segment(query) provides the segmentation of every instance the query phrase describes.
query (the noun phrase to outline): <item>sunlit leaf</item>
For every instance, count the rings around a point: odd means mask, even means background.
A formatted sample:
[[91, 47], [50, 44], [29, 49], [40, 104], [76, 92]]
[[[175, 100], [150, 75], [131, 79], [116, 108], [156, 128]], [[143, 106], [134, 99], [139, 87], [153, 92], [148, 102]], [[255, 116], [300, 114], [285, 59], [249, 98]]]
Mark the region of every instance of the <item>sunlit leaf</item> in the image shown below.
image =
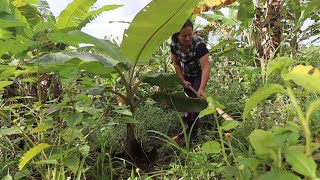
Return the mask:
[[287, 161], [291, 164], [293, 170], [303, 175], [312, 178], [310, 179], [314, 179], [316, 178], [316, 174], [317, 166], [315, 162], [312, 157], [310, 157], [306, 156], [303, 152], [293, 149], [286, 149], [284, 153], [285, 156]]
[[106, 58], [115, 61], [119, 61], [125, 63], [126, 63], [126, 59], [120, 52], [120, 48], [108, 40], [104, 40], [96, 38], [90, 35], [80, 31], [73, 31], [66, 33], [58, 32], [49, 34], [48, 37], [52, 42], [58, 42], [67, 44], [75, 47], [79, 47], [79, 44], [82, 43], [90, 44], [94, 45], [96, 49], [98, 49], [100, 54], [104, 56]]
[[79, 152], [85, 157], [87, 157], [89, 155], [90, 147], [91, 146], [85, 145], [84, 145], [79, 148]]
[[209, 154], [212, 153], [214, 154], [222, 152], [221, 151], [221, 147], [220, 143], [219, 143], [215, 141], [209, 141], [205, 143], [204, 143], [201, 149], [205, 152]]
[[309, 121], [311, 114], [315, 112], [316, 111], [320, 110], [320, 99], [318, 99], [314, 101], [309, 104], [307, 108], [306, 119]]
[[54, 127], [53, 125], [43, 125], [39, 126], [35, 128], [34, 128], [29, 132], [32, 134], [36, 133], [43, 132]]
[[1, 179], [3, 180], [13, 180], [12, 176], [9, 174], [8, 174]]
[[199, 0], [153, 0], [140, 11], [135, 17], [127, 30], [125, 30], [122, 43], [120, 48], [122, 53], [127, 57], [134, 63], [138, 61], [145, 61], [149, 60], [150, 56], [156, 51], [160, 44], [169, 38], [173, 34], [179, 31], [186, 20], [189, 17], [193, 10], [199, 2]]
[[86, 17], [87, 13], [92, 6], [96, 3], [96, 0], [75, 0], [68, 4], [67, 6], [60, 14], [58, 17], [58, 19], [56, 25], [58, 29], [70, 29], [74, 30], [80, 24], [82, 20]]
[[13, 84], [13, 81], [1, 81], [0, 84], [0, 90], [3, 90], [5, 87], [10, 85]]
[[41, 15], [36, 6], [34, 6], [30, 4], [25, 1], [21, 0], [12, 0], [12, 4], [20, 11], [21, 15], [25, 17], [29, 24], [29, 25], [34, 26], [35, 26], [41, 21], [43, 21], [43, 19]]
[[8, 135], [16, 134], [20, 134], [22, 133], [18, 127], [12, 127], [10, 128], [4, 128], [0, 129], [0, 137]]
[[316, 83], [316, 82], [320, 82], [320, 70], [311, 66], [297, 65], [299, 66], [294, 67], [293, 70], [288, 73], [283, 75], [283, 78], [286, 80], [291, 80], [295, 82], [297, 84], [307, 89], [312, 92], [316, 93], [320, 93], [320, 83]]
[[258, 179], [259, 180], [301, 180], [301, 178], [294, 174], [290, 172], [286, 171], [270, 171], [265, 174], [261, 175]]
[[249, 140], [256, 153], [256, 154], [260, 155], [261, 154], [268, 154], [273, 151], [272, 148], [276, 146], [273, 133], [269, 131], [259, 130], [261, 129], [255, 129], [249, 136]]
[[268, 65], [267, 72], [267, 76], [268, 76], [273, 73], [280, 73], [283, 69], [288, 67], [294, 63], [294, 60], [288, 57], [281, 57], [270, 61]]
[[263, 87], [262, 87], [255, 92], [250, 96], [248, 101], [245, 106], [243, 114], [243, 120], [245, 120], [249, 114], [251, 110], [257, 106], [258, 104], [259, 103], [264, 100], [272, 94], [274, 93], [278, 93], [283, 92], [285, 91], [283, 87], [281, 85], [277, 84], [269, 84]]
[[234, 129], [241, 124], [240, 123], [239, 121], [224, 121], [222, 124], [221, 128], [226, 131], [228, 131]]
[[87, 25], [87, 23], [89, 23], [96, 18], [102, 14], [103, 12], [113, 10], [123, 6], [124, 5], [106, 5], [96, 10], [90, 11], [85, 15], [83, 19], [79, 24], [77, 28], [79, 30], [83, 27]]
[[30, 149], [25, 153], [23, 155], [20, 160], [19, 166], [19, 170], [22, 170], [27, 163], [34, 157], [42, 151], [47, 148], [51, 146], [50, 145], [46, 143], [41, 143], [36, 146]]
[[15, 17], [8, 13], [4, 12], [1, 12], [0, 10], [0, 28], [14, 27], [21, 26], [25, 26], [26, 24], [22, 22]]

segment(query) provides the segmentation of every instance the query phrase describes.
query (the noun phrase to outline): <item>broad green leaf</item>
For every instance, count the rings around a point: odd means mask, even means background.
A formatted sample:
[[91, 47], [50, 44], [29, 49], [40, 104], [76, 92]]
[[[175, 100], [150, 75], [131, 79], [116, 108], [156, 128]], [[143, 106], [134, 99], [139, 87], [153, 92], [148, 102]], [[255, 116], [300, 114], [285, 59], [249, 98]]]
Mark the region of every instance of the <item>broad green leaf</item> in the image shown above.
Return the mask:
[[62, 136], [63, 140], [67, 141], [65, 142], [70, 142], [78, 138], [79, 139], [83, 141], [84, 139], [84, 135], [77, 129], [72, 129], [71, 128], [67, 129], [67, 130], [63, 132]]
[[121, 54], [118, 46], [107, 40], [105, 40], [99, 39], [80, 31], [73, 31], [66, 33], [59, 32], [48, 34], [48, 38], [53, 42], [59, 43], [57, 42], [68, 44], [66, 45], [71, 45], [75, 47], [79, 47], [79, 44], [82, 43], [90, 44], [94, 45], [101, 55], [102, 55], [106, 58], [115, 61], [120, 61], [124, 63], [127, 61], [125, 57]]
[[248, 27], [249, 23], [247, 22], [251, 20], [252, 22], [252, 17], [253, 19], [255, 13], [255, 9], [253, 3], [249, 1], [242, 1], [239, 6], [238, 10], [237, 19], [244, 22], [244, 26], [247, 27]]
[[127, 30], [125, 30], [122, 43], [120, 48], [122, 53], [131, 60], [134, 64], [138, 61], [145, 61], [149, 60], [150, 56], [156, 51], [159, 46], [173, 34], [179, 31], [186, 20], [191, 14], [193, 10], [199, 2], [199, 0], [153, 0], [140, 11], [135, 17]]
[[13, 180], [12, 176], [9, 174], [6, 175], [6, 176], [1, 179], [3, 180]]
[[77, 28], [79, 30], [84, 27], [93, 20], [102, 14], [103, 12], [113, 10], [123, 6], [124, 5], [106, 5], [96, 10], [90, 11], [87, 13], [83, 19], [79, 24]]
[[257, 168], [260, 163], [258, 159], [256, 158], [239, 158], [238, 161], [240, 165], [243, 165], [250, 168], [252, 171], [256, 171]]
[[169, 94], [171, 93], [161, 92], [155, 92], [151, 97], [153, 100], [157, 102], [160, 106], [164, 108], [168, 108], [173, 110], [177, 110], [179, 112], [199, 112], [206, 108], [208, 104], [205, 99], [187, 97], [184, 92], [180, 92]]
[[43, 132], [54, 127], [53, 125], [41, 125], [43, 126], [39, 126], [37, 127], [32, 129], [30, 132], [32, 134], [36, 133]]
[[3, 53], [9, 52], [13, 54], [18, 54], [28, 49], [29, 47], [29, 45], [22, 42], [16, 39], [9, 39], [3, 40], [5, 39], [0, 39], [0, 47], [1, 47], [0, 51], [0, 55], [5, 54]]
[[68, 114], [65, 118], [65, 119], [67, 123], [70, 128], [75, 128], [77, 124], [80, 124], [78, 123], [82, 122], [83, 118], [83, 113], [71, 113], [73, 114]]
[[213, 114], [216, 113], [216, 110], [214, 106], [208, 106], [208, 107], [200, 111], [199, 116], [198, 114], [198, 118], [201, 118], [207, 115]]
[[89, 10], [96, 2], [96, 0], [74, 0], [69, 4], [68, 4], [66, 8], [61, 12], [56, 23], [56, 27], [59, 29], [69, 29], [73, 30], [76, 29], [81, 22], [86, 16]]
[[9, 2], [9, 0], [1, 0], [0, 3], [0, 11], [4, 11], [5, 12], [10, 13]]
[[0, 79], [4, 79], [9, 77], [14, 76], [14, 72], [16, 71], [15, 68], [11, 68], [13, 69], [4, 70], [4, 71], [0, 73]]
[[[90, 73], [98, 75], [105, 75], [110, 73], [114, 71], [113, 67], [118, 65], [120, 66], [124, 65], [123, 63], [116, 61], [112, 59], [107, 59], [104, 57], [100, 55], [91, 53], [83, 52], [60, 52], [56, 53], [52, 53], [42, 56], [39, 61], [40, 65], [44, 65], [45, 67], [46, 68], [57, 71], [62, 71], [67, 68], [71, 66], [71, 70], [77, 67], [79, 71], [81, 70], [85, 70]], [[36, 60], [32, 61], [30, 62], [32, 63], [36, 63]], [[47, 67], [49, 66], [48, 65], [54, 65], [52, 66]]]
[[0, 10], [0, 28], [14, 27], [21, 26], [26, 26], [26, 24], [22, 22], [14, 16], [8, 13], [4, 12], [2, 12]]
[[224, 121], [222, 124], [221, 128], [223, 129], [221, 130], [229, 131], [236, 128], [236, 127], [240, 125], [240, 122], [238, 121]]
[[245, 106], [243, 114], [243, 120], [245, 120], [252, 109], [256, 107], [258, 104], [259, 103], [264, 100], [272, 94], [274, 93], [278, 93], [283, 92], [285, 91], [283, 87], [281, 85], [277, 84], [269, 84], [265, 86], [260, 88], [250, 96], [248, 101]]
[[279, 57], [281, 58], [277, 58], [269, 62], [267, 70], [267, 76], [271, 75], [273, 73], [281, 73], [281, 71], [285, 68], [289, 67], [290, 66], [294, 63], [294, 60], [288, 57]]
[[217, 110], [215, 109], [219, 108], [224, 109], [224, 106], [222, 105], [218, 102], [214, 100], [213, 99], [210, 95], [208, 98], [207, 96], [207, 101], [208, 105], [205, 109], [201, 110], [198, 116], [198, 118], [201, 118], [207, 115], [212, 114], [216, 114], [217, 112]]
[[76, 173], [77, 172], [79, 168], [80, 160], [77, 156], [73, 155], [71, 155], [63, 159], [63, 164], [67, 166], [75, 175]]
[[41, 15], [36, 6], [33, 6], [22, 0], [12, 0], [12, 2], [11, 3], [20, 11], [21, 15], [25, 17], [29, 24], [29, 25], [34, 27], [35, 26], [41, 21], [43, 21], [43, 19]]
[[261, 129], [255, 129], [249, 136], [249, 140], [256, 153], [256, 154], [260, 155], [261, 154], [268, 154], [273, 151], [272, 148], [276, 146], [273, 133], [269, 131], [259, 130]]
[[309, 121], [311, 114], [319, 110], [320, 110], [320, 99], [318, 99], [312, 102], [308, 105], [307, 110], [306, 117], [307, 121]]
[[209, 153], [214, 153], [214, 154], [222, 152], [221, 151], [221, 147], [220, 143], [219, 143], [215, 141], [209, 141], [205, 143], [204, 143], [201, 149], [206, 153], [211, 154]]
[[162, 88], [174, 88], [181, 84], [181, 82], [178, 76], [174, 73], [157, 73], [153, 74], [143, 77], [142, 80], [145, 83], [147, 83], [153, 86], [158, 86]]
[[13, 81], [1, 81], [0, 84], [0, 90], [3, 90], [5, 87], [10, 85], [13, 84]]
[[19, 166], [19, 170], [22, 170], [27, 163], [34, 157], [42, 151], [47, 148], [51, 146], [50, 145], [46, 143], [41, 143], [39, 144], [34, 147], [30, 149], [25, 153], [23, 155], [20, 160]]
[[298, 143], [299, 141], [299, 136], [300, 138], [299, 132], [291, 129], [294, 127], [287, 128], [290, 126], [288, 125], [284, 128], [282, 128], [278, 126], [274, 126], [272, 129], [273, 133], [275, 137], [275, 141], [278, 146], [280, 147], [284, 145], [285, 143], [287, 144], [294, 145]]
[[298, 150], [292, 149], [286, 149], [284, 152], [284, 156], [286, 157], [287, 163], [288, 161], [291, 165], [293, 170], [299, 173], [312, 179], [314, 179], [316, 178], [316, 174], [317, 166], [315, 162], [312, 157], [308, 157], [302, 152]]
[[[0, 37], [1, 39], [5, 39], [14, 38], [13, 33], [14, 32], [1, 28], [0, 29]], [[10, 56], [7, 57], [10, 58]]]
[[123, 123], [130, 123], [137, 124], [141, 123], [141, 122], [137, 120], [133, 117], [125, 116], [122, 117], [118, 119], [118, 120]]
[[302, 179], [298, 176], [290, 172], [286, 171], [270, 171], [265, 174], [261, 175], [258, 179], [259, 180], [300, 180]]
[[26, 169], [26, 168], [22, 170], [17, 172], [14, 176], [14, 180], [18, 180], [23, 178], [26, 179], [26, 177], [30, 177], [31, 173], [28, 169]]
[[291, 80], [295, 82], [297, 84], [307, 89], [312, 92], [316, 93], [320, 93], [320, 83], [316, 83], [316, 82], [320, 82], [320, 70], [311, 66], [297, 65], [299, 66], [294, 67], [293, 70], [288, 73], [283, 75], [283, 79], [286, 80]]
[[91, 146], [85, 145], [84, 145], [80, 147], [79, 150], [81, 154], [85, 157], [87, 157], [89, 155], [90, 147]]

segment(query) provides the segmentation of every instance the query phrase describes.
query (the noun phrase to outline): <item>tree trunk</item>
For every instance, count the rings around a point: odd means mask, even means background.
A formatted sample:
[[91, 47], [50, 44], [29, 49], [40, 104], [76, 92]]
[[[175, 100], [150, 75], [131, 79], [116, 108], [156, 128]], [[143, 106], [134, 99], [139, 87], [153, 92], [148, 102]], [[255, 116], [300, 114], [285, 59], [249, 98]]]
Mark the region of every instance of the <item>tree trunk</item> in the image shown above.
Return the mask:
[[278, 48], [281, 42], [281, 16], [280, 12], [281, 6], [281, 0], [269, 0], [267, 4], [267, 8], [259, 7], [256, 3], [255, 15], [253, 20], [254, 30], [252, 36], [253, 41], [254, 39], [255, 48], [257, 49], [258, 57], [263, 59], [265, 65], [267, 65], [267, 62], [275, 56], [278, 51]]

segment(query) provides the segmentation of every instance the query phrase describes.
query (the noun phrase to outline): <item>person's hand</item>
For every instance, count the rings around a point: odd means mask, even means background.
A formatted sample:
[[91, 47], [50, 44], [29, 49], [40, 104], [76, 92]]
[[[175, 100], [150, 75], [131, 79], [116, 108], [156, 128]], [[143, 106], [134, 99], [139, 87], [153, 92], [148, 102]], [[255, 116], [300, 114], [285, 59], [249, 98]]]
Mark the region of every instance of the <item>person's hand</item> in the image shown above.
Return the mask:
[[185, 88], [189, 88], [190, 85], [191, 87], [191, 83], [187, 81], [185, 81], [184, 79], [183, 84]]
[[203, 88], [199, 88], [198, 92], [197, 93], [197, 97], [200, 98], [205, 98], [206, 97], [205, 90]]

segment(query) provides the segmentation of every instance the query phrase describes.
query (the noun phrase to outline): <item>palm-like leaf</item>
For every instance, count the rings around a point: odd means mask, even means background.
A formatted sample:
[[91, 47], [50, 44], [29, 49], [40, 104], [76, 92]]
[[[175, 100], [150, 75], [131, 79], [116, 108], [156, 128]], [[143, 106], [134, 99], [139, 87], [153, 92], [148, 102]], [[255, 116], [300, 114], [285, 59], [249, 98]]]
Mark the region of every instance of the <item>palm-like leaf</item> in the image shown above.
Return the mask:
[[14, 7], [18, 9], [21, 14], [27, 21], [29, 25], [33, 27], [34, 26], [39, 22], [43, 20], [41, 15], [37, 8], [37, 7], [27, 3], [27, 2], [20, 0], [14, 0], [11, 2]]
[[82, 21], [84, 19], [87, 17], [87, 14], [90, 8], [95, 4], [96, 0], [75, 0], [69, 4], [68, 5], [60, 14], [58, 17], [58, 19], [56, 25], [58, 29], [73, 29], [73, 30], [78, 27], [78, 26]]
[[135, 63], [139, 60], [148, 60], [150, 56], [154, 53], [161, 43], [170, 37], [174, 33], [178, 31], [186, 20], [191, 14], [193, 10], [199, 2], [198, 0], [154, 0], [150, 3], [137, 14], [128, 29], [124, 32], [123, 41], [120, 48], [123, 53]]
[[79, 24], [77, 29], [79, 30], [83, 27], [85, 26], [93, 20], [99, 16], [105, 11], [108, 11], [116, 9], [123, 6], [124, 5], [106, 5], [96, 10], [91, 11], [87, 13], [85, 17]]
[[8, 13], [4, 12], [0, 12], [0, 28], [14, 27], [21, 26], [25, 26], [26, 24], [22, 22], [15, 17]]

